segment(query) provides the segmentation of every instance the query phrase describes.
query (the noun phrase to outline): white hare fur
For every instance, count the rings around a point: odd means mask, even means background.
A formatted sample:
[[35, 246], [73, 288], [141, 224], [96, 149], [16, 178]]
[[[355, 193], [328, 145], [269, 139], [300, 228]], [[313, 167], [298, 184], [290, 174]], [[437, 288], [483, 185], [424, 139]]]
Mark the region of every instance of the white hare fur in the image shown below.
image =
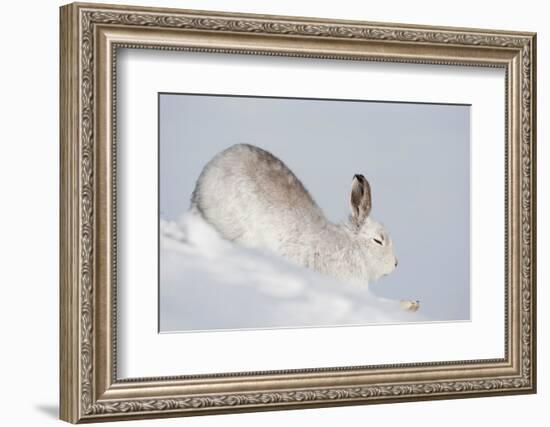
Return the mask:
[[381, 225], [369, 217], [371, 206], [371, 194], [369, 182], [361, 175], [353, 176], [350, 200], [351, 214], [346, 222], [335, 224], [327, 220], [323, 213], [301, 182], [283, 162], [269, 152], [251, 145], [239, 144], [230, 147], [216, 155], [204, 168], [198, 180], [192, 196], [192, 208], [198, 210], [202, 215], [224, 238], [247, 246], [267, 249], [293, 262], [348, 283], [365, 285], [393, 271], [397, 265], [391, 238]]

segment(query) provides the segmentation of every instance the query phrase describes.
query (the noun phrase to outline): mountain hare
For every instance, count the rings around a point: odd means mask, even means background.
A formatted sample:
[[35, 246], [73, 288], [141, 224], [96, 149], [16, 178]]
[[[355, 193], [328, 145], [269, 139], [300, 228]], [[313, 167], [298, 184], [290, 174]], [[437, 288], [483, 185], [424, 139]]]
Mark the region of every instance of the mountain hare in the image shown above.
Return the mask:
[[[383, 227], [369, 216], [371, 209], [371, 191], [369, 183], [363, 175], [355, 175], [352, 180], [350, 200], [351, 214], [348, 221], [338, 225], [328, 221], [303, 184], [283, 162], [269, 152], [249, 144], [238, 144], [230, 147], [216, 155], [204, 168], [199, 177], [192, 195], [191, 205], [226, 239], [251, 247], [265, 248], [293, 262], [346, 282], [365, 285], [393, 271], [398, 264], [390, 237]], [[418, 301], [401, 301], [401, 306], [405, 309], [414, 311], [418, 309]]]

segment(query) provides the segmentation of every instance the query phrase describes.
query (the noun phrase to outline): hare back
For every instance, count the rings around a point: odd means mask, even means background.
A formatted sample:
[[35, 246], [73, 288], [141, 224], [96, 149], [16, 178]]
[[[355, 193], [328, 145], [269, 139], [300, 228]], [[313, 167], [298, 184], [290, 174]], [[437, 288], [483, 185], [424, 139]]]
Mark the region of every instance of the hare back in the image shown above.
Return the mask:
[[269, 152], [249, 144], [238, 144], [230, 147], [216, 155], [204, 168], [197, 182], [192, 198], [192, 203], [213, 226], [227, 239], [254, 246], [267, 246], [273, 249], [308, 232], [313, 232], [320, 227], [325, 226], [326, 221], [320, 209], [301, 182], [283, 162]]

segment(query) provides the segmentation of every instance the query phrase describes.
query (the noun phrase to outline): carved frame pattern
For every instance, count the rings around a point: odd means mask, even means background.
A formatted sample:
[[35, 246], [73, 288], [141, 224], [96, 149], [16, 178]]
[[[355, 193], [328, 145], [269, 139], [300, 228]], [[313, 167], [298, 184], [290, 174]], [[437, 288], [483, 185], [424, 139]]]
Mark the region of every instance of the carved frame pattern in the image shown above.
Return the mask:
[[[61, 8], [62, 48], [61, 125], [71, 129], [62, 134], [62, 166], [67, 166], [67, 172], [62, 172], [62, 217], [61, 238], [73, 243], [73, 247], [62, 247], [61, 313], [61, 370], [69, 370], [61, 375], [61, 418], [71, 422], [94, 421], [128, 418], [301, 407], [483, 395], [498, 393], [526, 393], [535, 391], [535, 229], [535, 38], [535, 34], [347, 22], [333, 22], [300, 18], [273, 17], [81, 4], [73, 4]], [[518, 304], [520, 328], [519, 372], [504, 377], [468, 378], [440, 381], [402, 382], [397, 376], [391, 384], [369, 384], [362, 386], [303, 387], [256, 392], [218, 393], [175, 397], [105, 398], [96, 390], [97, 348], [94, 326], [97, 314], [94, 296], [98, 283], [94, 275], [96, 268], [97, 215], [96, 119], [97, 100], [95, 43], [99, 26], [113, 26], [154, 30], [200, 31], [227, 34], [290, 36], [307, 39], [379, 41], [415, 46], [449, 46], [465, 49], [475, 47], [511, 52], [519, 63], [519, 75], [507, 76], [519, 80], [520, 105], [508, 107], [511, 115], [517, 113], [520, 121], [518, 129], [521, 161], [519, 189], [520, 218], [519, 265], [521, 281]], [[490, 61], [465, 59], [459, 55], [451, 59], [424, 59], [420, 57], [374, 56], [367, 59], [420, 63], [471, 64], [492, 67]], [[251, 49], [197, 49], [193, 50], [337, 58], [335, 54], [258, 51]], [[116, 384], [116, 362], [113, 362], [112, 379]], [[366, 60], [346, 53], [341, 58]], [[177, 49], [159, 44], [152, 48]], [[514, 69], [509, 65], [508, 74]]]

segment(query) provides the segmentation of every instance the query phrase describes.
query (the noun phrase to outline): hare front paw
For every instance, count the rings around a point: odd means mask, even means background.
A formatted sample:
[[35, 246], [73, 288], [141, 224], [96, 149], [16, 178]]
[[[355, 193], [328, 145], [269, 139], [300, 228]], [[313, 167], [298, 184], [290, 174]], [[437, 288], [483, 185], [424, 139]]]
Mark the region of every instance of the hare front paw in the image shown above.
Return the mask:
[[420, 306], [420, 301], [418, 300], [413, 301], [411, 300], [402, 300], [401, 302], [400, 300], [400, 305], [403, 310], [414, 312], [418, 311], [418, 310]]

